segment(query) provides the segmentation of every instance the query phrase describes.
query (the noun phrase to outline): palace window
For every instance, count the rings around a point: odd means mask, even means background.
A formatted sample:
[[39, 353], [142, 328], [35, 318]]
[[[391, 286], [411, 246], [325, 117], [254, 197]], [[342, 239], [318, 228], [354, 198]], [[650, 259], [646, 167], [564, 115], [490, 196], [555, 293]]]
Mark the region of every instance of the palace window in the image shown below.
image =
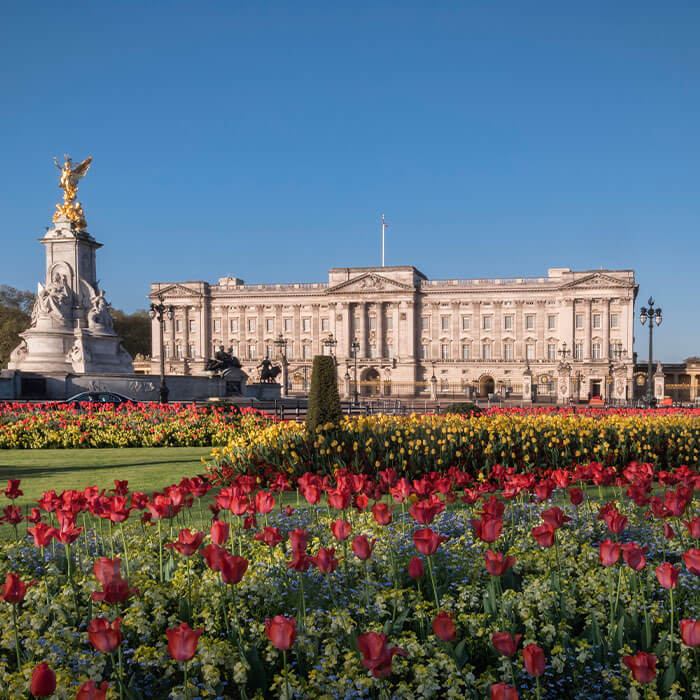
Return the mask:
[[442, 360], [449, 360], [450, 358], [450, 348], [449, 344], [441, 344], [440, 349], [440, 356]]
[[547, 346], [547, 359], [550, 360], [556, 360], [556, 344], [550, 342]]
[[393, 357], [393, 345], [389, 342], [386, 349], [386, 354], [387, 358], [392, 359]]
[[485, 360], [490, 360], [491, 358], [491, 344], [487, 343], [486, 343], [482, 345], [482, 359]]
[[612, 313], [614, 314], [610, 314], [610, 328], [613, 329], [618, 329], [619, 327], [619, 315], [616, 313]]
[[248, 345], [248, 355], [250, 360], [256, 359], [256, 345], [252, 343]]
[[237, 333], [239, 329], [239, 324], [238, 319], [231, 319], [230, 322], [230, 331], [234, 333]]
[[484, 316], [482, 319], [482, 329], [485, 330], [491, 330], [492, 326], [492, 317], [490, 316]]
[[302, 319], [302, 331], [305, 332], [309, 332], [311, 329], [311, 319], [306, 317]]
[[256, 328], [256, 319], [251, 318], [249, 319], [248, 320], [248, 331], [251, 332], [255, 332]]
[[322, 318], [321, 321], [321, 331], [326, 333], [329, 329], [329, 322], [327, 318]]
[[441, 316], [441, 330], [444, 331], [448, 331], [449, 329], [449, 323], [450, 319], [449, 316]]
[[385, 326], [386, 330], [393, 330], [393, 320], [392, 316], [387, 316], [386, 320], [385, 321]]
[[533, 330], [535, 327], [535, 316], [533, 315], [526, 315], [525, 318], [525, 328], [528, 330]]
[[376, 330], [376, 317], [374, 316], [370, 316], [369, 319], [369, 329], [372, 330]]
[[190, 319], [189, 322], [189, 330], [190, 332], [194, 332], [196, 329], [195, 325], [195, 321], [194, 319]]
[[579, 342], [576, 342], [574, 348], [574, 359], [577, 360], [582, 360], [583, 358], [583, 343]]
[[601, 359], [601, 344], [599, 343], [594, 343], [592, 346], [592, 358], [595, 360]]
[[181, 345], [176, 345], [176, 356], [178, 359], [182, 359], [183, 357], [183, 349]]
[[422, 316], [421, 319], [421, 330], [425, 331], [429, 330], [429, 317], [427, 316]]
[[190, 344], [189, 346], [188, 357], [193, 358], [195, 357], [196, 353], [196, 349], [194, 344]]
[[548, 330], [554, 330], [556, 327], [556, 316], [554, 315], [548, 315], [547, 318], [547, 326]]
[[532, 343], [528, 343], [526, 346], [526, 359], [529, 360], [534, 360], [535, 356], [535, 345]]
[[292, 332], [293, 326], [293, 319], [288, 318], [284, 318], [284, 331], [287, 332]]
[[182, 321], [179, 319], [178, 318], [175, 322], [175, 326], [176, 332], [181, 332], [182, 328]]
[[600, 329], [601, 327], [601, 314], [593, 314], [592, 318], [593, 322], [593, 328], [596, 329]]
[[235, 344], [235, 343], [231, 345], [230, 351], [233, 356], [237, 356], [238, 354], [238, 344]]
[[[220, 320], [218, 319], [214, 319], [213, 322], [213, 331], [216, 333], [220, 332]], [[193, 330], [192, 325], [192, 321], [190, 321], [190, 330]]]
[[421, 358], [426, 360], [429, 356], [429, 346], [426, 344], [422, 344], [421, 347]]
[[273, 332], [274, 330], [274, 319], [268, 317], [265, 321], [265, 328], [266, 332]]
[[373, 359], [377, 357], [377, 346], [374, 344], [370, 344], [369, 349], [369, 357]]
[[311, 359], [311, 346], [308, 344], [304, 344], [302, 349], [303, 355], [302, 355], [305, 360]]
[[513, 328], [513, 316], [505, 316], [504, 319], [504, 329], [507, 330], [512, 330]]
[[582, 313], [576, 313], [575, 316], [575, 328], [581, 331], [584, 327], [584, 314]]
[[470, 359], [471, 351], [470, 345], [466, 344], [464, 344], [461, 348], [461, 355], [463, 360], [468, 360]]
[[269, 344], [265, 344], [265, 357], [268, 359], [272, 359], [273, 355], [273, 346]]
[[167, 344], [164, 348], [164, 357], [167, 359], [169, 359], [171, 355], [170, 350], [170, 346], [168, 345]]
[[504, 360], [509, 361], [513, 360], [513, 345], [510, 343], [504, 343], [503, 348]]
[[462, 319], [462, 330], [467, 331], [471, 329], [471, 317], [467, 316], [463, 316]]

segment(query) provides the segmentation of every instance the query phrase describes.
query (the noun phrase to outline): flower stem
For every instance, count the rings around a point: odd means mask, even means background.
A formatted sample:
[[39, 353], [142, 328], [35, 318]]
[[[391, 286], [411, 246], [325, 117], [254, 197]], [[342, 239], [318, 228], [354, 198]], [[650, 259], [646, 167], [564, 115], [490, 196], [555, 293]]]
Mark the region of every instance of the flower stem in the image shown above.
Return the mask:
[[440, 611], [440, 605], [432, 564], [432, 555], [428, 555], [427, 558], [430, 577], [434, 595], [436, 607], [436, 611]]
[[128, 550], [124, 533], [123, 522], [119, 522], [121, 537], [123, 545], [124, 550], [125, 562], [125, 568], [128, 579], [130, 577], [129, 560]]
[[21, 668], [21, 663], [20, 648], [18, 628], [17, 613], [17, 608], [16, 604], [12, 604], [13, 618], [14, 635], [15, 641], [15, 648], [16, 654], [17, 666], [18, 672]]
[[159, 556], [159, 571], [160, 581], [161, 585], [164, 581], [163, 566], [163, 549], [161, 531], [161, 520], [160, 517], [157, 521], [158, 525], [158, 534]]
[[286, 695], [285, 700], [290, 700], [291, 698], [290, 692], [288, 672], [287, 657], [286, 650], [283, 649], [283, 662], [285, 679]]

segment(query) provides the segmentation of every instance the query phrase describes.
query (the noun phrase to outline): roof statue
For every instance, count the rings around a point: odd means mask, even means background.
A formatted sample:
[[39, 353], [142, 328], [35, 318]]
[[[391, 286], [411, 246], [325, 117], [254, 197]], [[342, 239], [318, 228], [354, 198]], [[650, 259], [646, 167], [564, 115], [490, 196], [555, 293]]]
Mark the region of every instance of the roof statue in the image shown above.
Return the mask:
[[75, 228], [79, 230], [85, 229], [87, 225], [85, 219], [81, 203], [76, 200], [79, 180], [85, 176], [91, 164], [92, 156], [75, 166], [69, 155], [65, 155], [65, 162], [61, 166], [54, 156], [55, 165], [61, 172], [59, 187], [64, 190], [63, 199], [63, 204], [57, 204], [53, 219], [55, 221], [64, 216], [70, 220]]

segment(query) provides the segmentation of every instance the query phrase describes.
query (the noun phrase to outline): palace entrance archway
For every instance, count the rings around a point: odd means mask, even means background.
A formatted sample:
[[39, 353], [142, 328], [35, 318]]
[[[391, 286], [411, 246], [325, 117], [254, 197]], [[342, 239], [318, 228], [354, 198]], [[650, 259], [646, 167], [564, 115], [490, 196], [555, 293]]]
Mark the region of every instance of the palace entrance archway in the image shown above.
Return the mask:
[[493, 377], [487, 375], [482, 377], [481, 377], [479, 385], [479, 394], [481, 397], [485, 397], [495, 392], [495, 383]]
[[360, 383], [361, 395], [370, 397], [379, 395], [380, 391], [380, 376], [378, 371], [374, 368], [368, 368], [361, 373]]

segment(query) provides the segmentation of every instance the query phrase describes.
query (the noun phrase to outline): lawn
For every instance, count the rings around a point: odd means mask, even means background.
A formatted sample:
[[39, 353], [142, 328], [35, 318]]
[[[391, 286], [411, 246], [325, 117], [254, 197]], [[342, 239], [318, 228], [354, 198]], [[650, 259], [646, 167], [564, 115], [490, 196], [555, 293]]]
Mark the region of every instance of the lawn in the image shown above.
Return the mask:
[[113, 487], [115, 479], [128, 480], [130, 489], [149, 493], [179, 481], [184, 476], [193, 476], [203, 471], [201, 457], [210, 454], [211, 447], [163, 447], [157, 448], [53, 449], [31, 450], [0, 450], [0, 484], [3, 488], [8, 478], [21, 478], [20, 488], [25, 494], [14, 503], [23, 507], [28, 504], [34, 504], [44, 491], [52, 489], [59, 493], [63, 490], [78, 489], [93, 485], [107, 489]]

